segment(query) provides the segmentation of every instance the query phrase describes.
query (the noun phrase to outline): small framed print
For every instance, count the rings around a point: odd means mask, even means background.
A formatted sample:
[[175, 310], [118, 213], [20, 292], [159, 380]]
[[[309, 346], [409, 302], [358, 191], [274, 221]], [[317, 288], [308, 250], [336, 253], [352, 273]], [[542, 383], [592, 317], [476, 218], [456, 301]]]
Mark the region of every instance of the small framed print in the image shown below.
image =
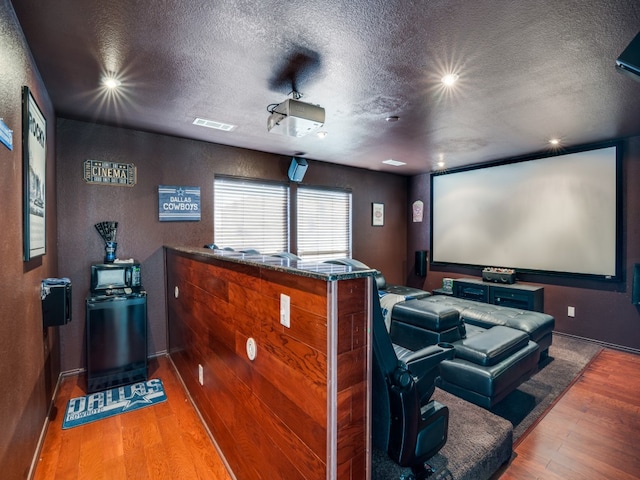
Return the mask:
[[384, 203], [372, 203], [372, 226], [384, 226]]

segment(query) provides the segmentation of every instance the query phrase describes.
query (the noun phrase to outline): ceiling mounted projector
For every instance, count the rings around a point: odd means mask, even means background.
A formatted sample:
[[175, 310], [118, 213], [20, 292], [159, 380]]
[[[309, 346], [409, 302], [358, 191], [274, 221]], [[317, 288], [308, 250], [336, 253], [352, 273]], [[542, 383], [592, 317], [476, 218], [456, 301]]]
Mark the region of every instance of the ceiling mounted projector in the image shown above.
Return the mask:
[[267, 127], [269, 132], [296, 137], [301, 137], [323, 126], [325, 119], [325, 111], [322, 107], [302, 102], [295, 99], [288, 99], [269, 110], [271, 114], [268, 118]]

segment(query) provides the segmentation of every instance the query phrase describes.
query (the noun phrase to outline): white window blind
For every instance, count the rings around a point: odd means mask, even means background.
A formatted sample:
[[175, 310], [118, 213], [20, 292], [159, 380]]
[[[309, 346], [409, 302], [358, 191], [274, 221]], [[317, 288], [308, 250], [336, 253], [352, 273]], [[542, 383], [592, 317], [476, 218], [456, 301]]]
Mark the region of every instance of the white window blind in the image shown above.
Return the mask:
[[352, 194], [346, 191], [307, 187], [299, 186], [297, 190], [297, 253], [304, 261], [320, 261], [337, 258], [351, 258], [352, 253], [351, 248], [351, 208]]
[[289, 250], [289, 189], [287, 185], [242, 179], [223, 177], [214, 179], [214, 242], [219, 248], [230, 247], [235, 250], [254, 249], [263, 254], [271, 254]]

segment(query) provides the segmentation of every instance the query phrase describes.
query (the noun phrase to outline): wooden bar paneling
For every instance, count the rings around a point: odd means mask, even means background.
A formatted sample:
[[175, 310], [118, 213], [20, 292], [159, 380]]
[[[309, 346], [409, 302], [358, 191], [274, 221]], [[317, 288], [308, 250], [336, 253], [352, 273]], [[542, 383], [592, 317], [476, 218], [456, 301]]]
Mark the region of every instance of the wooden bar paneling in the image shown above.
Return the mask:
[[369, 455], [365, 454], [369, 447], [363, 449], [361, 438], [368, 438], [368, 374], [370, 365], [368, 336], [369, 326], [369, 313], [367, 307], [370, 303], [367, 289], [369, 284], [360, 280], [345, 280], [338, 282], [338, 299], [337, 380], [338, 384], [337, 393], [338, 408], [337, 413], [337, 456], [338, 470], [343, 477], [351, 479], [368, 478], [366, 474], [370, 469], [367, 462]]
[[[370, 277], [326, 280], [268, 268], [259, 264], [234, 262], [212, 255], [202, 255], [166, 248], [169, 353], [233, 473], [239, 479], [331, 479], [358, 480], [370, 478], [368, 429], [369, 309]], [[283, 292], [290, 297], [291, 329], [280, 325], [280, 296]], [[246, 354], [246, 344], [250, 336], [257, 343], [257, 356], [252, 362]], [[199, 364], [204, 369], [204, 384], [200, 385], [198, 378]]]

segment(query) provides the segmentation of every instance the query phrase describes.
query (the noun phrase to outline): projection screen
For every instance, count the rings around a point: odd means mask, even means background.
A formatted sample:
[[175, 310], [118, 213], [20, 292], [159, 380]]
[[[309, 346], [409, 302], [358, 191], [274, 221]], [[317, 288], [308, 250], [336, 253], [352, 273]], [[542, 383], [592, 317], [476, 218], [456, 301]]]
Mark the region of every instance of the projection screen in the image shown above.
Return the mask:
[[620, 164], [618, 144], [602, 148], [547, 157], [441, 173], [431, 174], [431, 260], [433, 264], [449, 264], [513, 268], [520, 271], [597, 276], [606, 279], [613, 279], [619, 275], [619, 227], [620, 203], [619, 180]]

